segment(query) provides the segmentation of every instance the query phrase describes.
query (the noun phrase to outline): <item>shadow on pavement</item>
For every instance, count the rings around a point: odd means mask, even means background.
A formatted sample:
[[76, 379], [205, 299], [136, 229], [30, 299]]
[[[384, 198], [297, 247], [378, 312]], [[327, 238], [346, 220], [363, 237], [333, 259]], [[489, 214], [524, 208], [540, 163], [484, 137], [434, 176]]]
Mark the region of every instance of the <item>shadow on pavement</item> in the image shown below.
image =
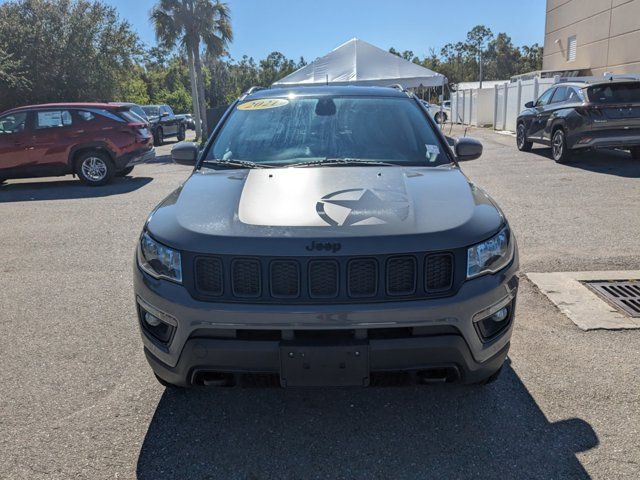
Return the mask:
[[[620, 150], [612, 150], [605, 149], [601, 150], [594, 150], [576, 153], [572, 157], [570, 161], [565, 164], [567, 166], [581, 169], [597, 173], [612, 175], [629, 178], [640, 178], [640, 160], [636, 160], [632, 158], [629, 152]], [[538, 148], [534, 147], [531, 152], [541, 157], [545, 157], [553, 161], [550, 148]]]
[[4, 184], [0, 185], [0, 203], [7, 202], [20, 202], [49, 200], [72, 199], [103, 197], [129, 193], [143, 187], [152, 181], [152, 177], [144, 177], [129, 176], [121, 178], [114, 178], [111, 183], [104, 186], [96, 187], [86, 186], [76, 179], [53, 181], [41, 181], [37, 180], [26, 182], [14, 183], [10, 180]]
[[598, 439], [590, 424], [576, 418], [550, 423], [510, 366], [506, 365], [502, 375], [494, 384], [484, 387], [450, 386], [417, 386], [396, 388], [291, 390], [238, 388], [209, 390], [165, 391], [158, 405], [139, 454], [137, 473], [139, 479], [188, 478], [229, 479], [314, 478], [590, 478], [574, 454], [598, 446]]
[[147, 162], [147, 164], [170, 164], [174, 163], [171, 157], [171, 156], [170, 152], [169, 154], [157, 154], [155, 158], [154, 159]]

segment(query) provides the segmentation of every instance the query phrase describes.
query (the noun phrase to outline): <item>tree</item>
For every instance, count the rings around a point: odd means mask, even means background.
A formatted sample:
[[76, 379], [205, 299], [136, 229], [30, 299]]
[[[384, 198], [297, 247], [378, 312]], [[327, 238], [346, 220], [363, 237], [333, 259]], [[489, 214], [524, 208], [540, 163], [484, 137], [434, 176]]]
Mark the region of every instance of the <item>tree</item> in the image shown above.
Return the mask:
[[111, 101], [117, 93], [120, 80], [135, 64], [141, 51], [139, 40], [128, 22], [120, 20], [114, 8], [99, 1], [77, 0], [16, 0], [0, 4], [0, 47], [4, 50], [2, 63], [8, 64], [12, 77], [22, 77], [29, 82], [12, 80], [10, 84], [4, 86], [0, 100], [0, 110], [22, 104], [58, 101]]
[[542, 47], [536, 43], [530, 46], [524, 46], [520, 49], [522, 50], [520, 64], [519, 73], [523, 73], [540, 70], [542, 69], [543, 59], [543, 47]]
[[139, 71], [139, 67], [119, 83], [119, 93], [117, 99], [124, 102], [129, 102], [144, 105], [150, 104], [151, 100], [148, 93], [147, 86]]
[[477, 25], [472, 30], [467, 33], [467, 44], [469, 51], [478, 56], [479, 70], [479, 76], [480, 88], [482, 88], [483, 72], [483, 60], [482, 55], [487, 43], [493, 39], [493, 34], [490, 29], [482, 25]]
[[205, 45], [208, 51], [213, 55], [222, 56], [228, 42], [232, 40], [232, 33], [228, 6], [216, 0], [160, 0], [151, 13], [151, 19], [154, 24], [157, 37], [161, 45], [166, 48], [174, 48], [179, 44], [187, 54], [191, 84], [191, 93], [196, 124], [197, 137], [202, 138], [206, 133], [206, 112], [205, 83], [200, 52], [201, 43]]
[[513, 46], [511, 39], [506, 33], [500, 33], [488, 44], [486, 56], [490, 78], [501, 79], [507, 79], [514, 75], [520, 70], [521, 64], [521, 54], [519, 49]]
[[8, 54], [0, 47], [0, 89], [5, 90], [20, 88], [26, 88], [30, 85], [20, 68], [21, 66], [20, 62], [13, 60], [12, 55]]
[[391, 53], [408, 61], [410, 61], [415, 63], [419, 63], [419, 58], [415, 55], [413, 51], [409, 50], [405, 50], [402, 52], [396, 50], [396, 49], [392, 47], [389, 49], [389, 53]]
[[307, 64], [302, 57], [297, 65], [294, 60], [288, 59], [281, 52], [273, 51], [264, 60], [259, 61], [260, 69], [260, 73], [258, 76], [258, 84], [267, 87], [275, 82], [305, 65]]

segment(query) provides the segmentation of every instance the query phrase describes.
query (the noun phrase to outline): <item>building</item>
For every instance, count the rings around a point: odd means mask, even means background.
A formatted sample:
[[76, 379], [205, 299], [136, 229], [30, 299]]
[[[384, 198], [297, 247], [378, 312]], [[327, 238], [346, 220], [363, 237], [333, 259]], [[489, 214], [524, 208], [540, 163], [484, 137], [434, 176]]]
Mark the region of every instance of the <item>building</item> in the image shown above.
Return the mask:
[[581, 70], [585, 75], [601, 75], [607, 72], [614, 73], [640, 73], [640, 0], [547, 0], [543, 66], [543, 70], [554, 71]]

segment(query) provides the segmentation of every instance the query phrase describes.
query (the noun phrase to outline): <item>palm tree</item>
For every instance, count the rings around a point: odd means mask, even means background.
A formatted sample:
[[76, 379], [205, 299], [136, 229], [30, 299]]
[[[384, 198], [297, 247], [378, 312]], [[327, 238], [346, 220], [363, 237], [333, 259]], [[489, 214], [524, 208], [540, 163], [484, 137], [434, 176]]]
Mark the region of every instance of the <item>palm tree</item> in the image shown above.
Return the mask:
[[203, 138], [207, 134], [205, 93], [200, 48], [201, 44], [205, 45], [211, 55], [218, 57], [224, 52], [227, 44], [233, 38], [228, 5], [217, 0], [160, 0], [152, 10], [150, 18], [154, 24], [157, 38], [162, 45], [168, 48], [174, 48], [179, 44], [186, 53], [188, 60], [194, 113], [196, 124], [196, 134], [198, 138]]

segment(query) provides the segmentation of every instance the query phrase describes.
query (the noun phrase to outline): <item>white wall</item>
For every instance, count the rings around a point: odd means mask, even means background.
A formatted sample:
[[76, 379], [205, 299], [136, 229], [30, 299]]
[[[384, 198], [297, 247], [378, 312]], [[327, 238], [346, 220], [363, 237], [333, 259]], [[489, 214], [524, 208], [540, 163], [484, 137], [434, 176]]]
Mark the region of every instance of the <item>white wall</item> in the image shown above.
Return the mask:
[[462, 90], [452, 93], [451, 100], [451, 122], [477, 126], [492, 126], [497, 130], [504, 130], [515, 131], [517, 117], [524, 108], [525, 103], [536, 100], [546, 90], [556, 83], [557, 78], [541, 79], [535, 78], [531, 80], [500, 84], [490, 88]]

